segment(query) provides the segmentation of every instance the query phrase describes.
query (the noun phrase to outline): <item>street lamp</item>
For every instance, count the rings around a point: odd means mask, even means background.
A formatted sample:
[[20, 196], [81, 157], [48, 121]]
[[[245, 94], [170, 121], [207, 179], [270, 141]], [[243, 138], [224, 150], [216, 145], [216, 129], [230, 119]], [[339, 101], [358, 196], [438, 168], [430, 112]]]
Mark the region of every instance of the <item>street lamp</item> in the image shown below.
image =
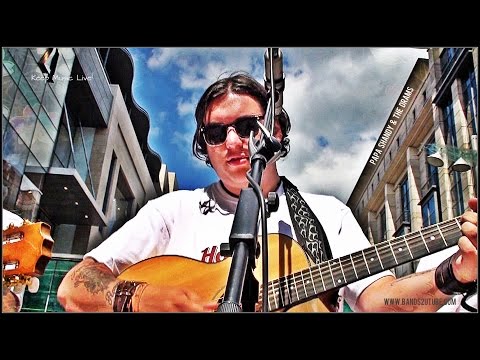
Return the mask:
[[441, 167], [444, 165], [443, 156], [442, 156], [444, 152], [442, 148], [437, 148], [437, 144], [430, 144], [426, 146], [427, 150], [427, 151], [432, 152], [431, 154], [427, 156], [427, 162], [431, 165], [435, 167]]
[[452, 170], [459, 172], [464, 172], [469, 170], [473, 167], [462, 157], [459, 157], [452, 166]]
[[462, 149], [451, 146], [444, 146], [436, 144], [429, 144], [425, 146], [428, 154], [427, 161], [430, 165], [437, 167], [443, 167], [445, 157], [449, 162], [453, 162], [452, 166], [452, 170], [459, 172], [464, 172], [469, 170], [474, 167], [477, 161], [477, 135], [472, 135], [472, 149]]

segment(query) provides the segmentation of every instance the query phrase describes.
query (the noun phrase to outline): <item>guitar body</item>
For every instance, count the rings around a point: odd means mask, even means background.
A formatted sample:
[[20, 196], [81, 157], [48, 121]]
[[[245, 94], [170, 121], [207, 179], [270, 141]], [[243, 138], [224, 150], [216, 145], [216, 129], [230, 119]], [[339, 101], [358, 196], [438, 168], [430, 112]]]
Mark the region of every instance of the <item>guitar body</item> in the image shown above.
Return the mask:
[[[375, 245], [335, 259], [326, 260], [319, 264], [313, 264], [301, 248], [293, 239], [281, 234], [272, 234], [268, 236], [268, 287], [266, 307], [269, 311], [326, 312], [335, 311], [337, 300], [338, 288], [397, 266], [455, 245], [461, 235], [461, 216], [443, 222], [434, 224], [409, 234], [381, 242]], [[209, 264], [178, 256], [159, 256], [142, 261], [126, 269], [119, 277], [124, 280], [136, 281], [145, 281], [151, 283], [189, 287], [207, 301], [222, 299], [230, 270], [231, 259], [227, 258], [219, 263]], [[262, 283], [262, 265], [259, 256], [253, 275], [261, 289]], [[262, 309], [262, 301], [263, 291], [260, 291], [255, 309]]]
[[[118, 277], [123, 280], [140, 281], [159, 285], [178, 286], [193, 289], [199, 296], [207, 301], [216, 300], [220, 302], [225, 290], [231, 265], [231, 258], [226, 258], [220, 262], [211, 264], [180, 256], [166, 255], [149, 258], [133, 265], [124, 270]], [[268, 239], [268, 282], [312, 266], [312, 264], [303, 250], [293, 239], [281, 234], [269, 234]], [[320, 296], [280, 311], [297, 312], [333, 312], [336, 299], [336, 291], [330, 291], [321, 294]], [[261, 255], [257, 260], [257, 266], [254, 271], [254, 275], [261, 288], [262, 282], [262, 264]], [[257, 308], [262, 309], [261, 304]]]

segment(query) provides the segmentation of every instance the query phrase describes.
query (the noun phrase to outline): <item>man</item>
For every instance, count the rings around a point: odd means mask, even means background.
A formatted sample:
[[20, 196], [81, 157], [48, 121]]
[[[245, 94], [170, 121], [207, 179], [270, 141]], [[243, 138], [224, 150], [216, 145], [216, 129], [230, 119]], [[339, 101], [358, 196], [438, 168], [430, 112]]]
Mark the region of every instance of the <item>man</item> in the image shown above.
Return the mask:
[[[222, 243], [228, 242], [236, 210], [239, 195], [249, 184], [246, 174], [250, 169], [249, 134], [260, 137], [259, 122], [264, 124], [269, 95], [262, 85], [246, 74], [237, 73], [217, 81], [208, 88], [200, 99], [195, 112], [197, 126], [192, 145], [193, 153], [216, 171], [220, 180], [203, 189], [191, 191], [177, 191], [148, 202], [137, 215], [100, 245], [85, 255], [83, 260], [67, 273], [58, 290], [58, 300], [67, 311], [137, 312], [194, 311], [215, 311], [223, 294], [219, 287], [214, 295], [203, 291], [215, 281], [217, 266], [226, 263], [219, 250]], [[268, 216], [268, 234], [278, 233], [298, 241], [306, 233], [304, 250], [311, 255], [308, 261], [318, 263], [328, 257], [338, 258], [370, 246], [349, 208], [334, 197], [295, 192], [296, 188], [285, 178], [279, 176], [274, 160], [267, 165], [261, 177], [261, 190], [266, 198], [271, 191], [279, 196], [279, 208]], [[434, 302], [407, 307], [387, 305], [385, 298], [434, 298], [443, 301], [450, 296], [441, 291], [458, 290], [464, 286], [474, 286], [477, 278], [477, 252], [476, 247], [477, 221], [476, 212], [466, 212], [461, 228], [464, 234], [460, 239], [454, 263], [438, 272], [440, 282], [436, 285], [435, 270], [397, 280], [390, 271], [381, 271], [341, 287], [342, 295], [354, 311], [435, 311], [441, 306]], [[298, 277], [285, 278], [294, 293], [288, 293], [273, 287], [274, 304], [267, 307], [284, 311], [278, 302], [296, 305], [294, 297], [311, 290], [315, 277], [301, 274], [302, 285], [297, 288]], [[280, 275], [290, 275], [292, 255], [298, 246], [281, 238], [276, 241], [280, 250], [268, 253], [279, 257], [278, 263], [269, 261], [269, 270], [280, 269]], [[288, 135], [291, 120], [283, 109], [274, 122], [273, 134], [282, 148], [282, 157], [288, 153]], [[123, 277], [125, 270], [134, 264], [145, 265], [137, 279]], [[296, 204], [308, 210], [308, 226], [296, 220], [303, 215], [287, 203], [299, 200]], [[159, 255], [167, 261], [163, 267], [150, 267], [150, 262], [139, 262]], [[332, 303], [324, 306], [312, 305], [311, 311], [330, 311]], [[312, 226], [316, 217], [320, 225]], [[342, 276], [334, 280], [342, 284]], [[369, 261], [378, 261], [373, 255]], [[295, 230], [302, 226], [303, 233]], [[202, 268], [203, 263], [213, 263]], [[195, 259], [193, 263], [184, 259]], [[313, 286], [315, 294], [319, 288]], [[147, 273], [155, 275], [150, 279]]]

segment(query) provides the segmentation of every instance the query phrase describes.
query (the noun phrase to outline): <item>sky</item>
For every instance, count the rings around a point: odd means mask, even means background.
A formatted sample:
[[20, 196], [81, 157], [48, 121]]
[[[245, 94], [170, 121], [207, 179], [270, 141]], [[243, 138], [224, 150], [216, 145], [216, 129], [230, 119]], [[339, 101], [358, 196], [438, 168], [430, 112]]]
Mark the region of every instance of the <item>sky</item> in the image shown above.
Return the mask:
[[[289, 115], [292, 125], [290, 133], [290, 153], [276, 162], [279, 173], [285, 176], [303, 191], [337, 196], [343, 203], [347, 201], [390, 114], [418, 58], [428, 58], [427, 49], [417, 48], [312, 47], [306, 48], [289, 47], [280, 49], [283, 55], [283, 69], [285, 76], [285, 88], [283, 94], [283, 106]], [[128, 48], [134, 61], [133, 95], [137, 104], [149, 114], [151, 127], [148, 137], [149, 147], [159, 155], [170, 171], [175, 172], [179, 189], [192, 189], [205, 186], [218, 179], [214, 170], [192, 155], [191, 146], [196, 123], [194, 115], [196, 104], [206, 88], [223, 74], [240, 70], [248, 72], [263, 84], [265, 69], [264, 55], [267, 48], [226, 48], [174, 47], [169, 48]]]

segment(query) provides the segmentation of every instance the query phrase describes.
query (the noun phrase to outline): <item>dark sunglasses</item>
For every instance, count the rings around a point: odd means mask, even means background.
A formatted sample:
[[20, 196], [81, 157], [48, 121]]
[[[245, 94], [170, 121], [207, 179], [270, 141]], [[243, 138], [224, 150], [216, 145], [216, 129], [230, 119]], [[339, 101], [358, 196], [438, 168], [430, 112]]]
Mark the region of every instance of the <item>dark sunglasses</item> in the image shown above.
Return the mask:
[[238, 136], [242, 138], [247, 138], [250, 136], [250, 132], [253, 131], [253, 135], [256, 136], [259, 130], [258, 121], [260, 121], [264, 118], [262, 116], [252, 115], [238, 117], [233, 123], [227, 124], [209, 124], [200, 129], [203, 134], [204, 139], [206, 143], [212, 146], [219, 145], [225, 142], [227, 136], [228, 128], [233, 127]]

